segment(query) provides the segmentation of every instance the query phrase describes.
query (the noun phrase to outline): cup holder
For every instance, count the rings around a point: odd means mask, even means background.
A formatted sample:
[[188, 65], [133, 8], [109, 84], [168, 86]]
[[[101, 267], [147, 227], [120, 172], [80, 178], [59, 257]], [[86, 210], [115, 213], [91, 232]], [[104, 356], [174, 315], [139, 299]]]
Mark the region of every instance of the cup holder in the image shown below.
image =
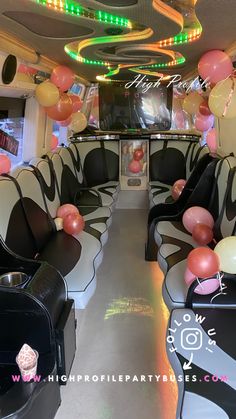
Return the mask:
[[12, 287], [16, 287], [24, 284], [30, 277], [26, 273], [22, 272], [8, 272], [1, 275], [0, 276], [0, 286]]

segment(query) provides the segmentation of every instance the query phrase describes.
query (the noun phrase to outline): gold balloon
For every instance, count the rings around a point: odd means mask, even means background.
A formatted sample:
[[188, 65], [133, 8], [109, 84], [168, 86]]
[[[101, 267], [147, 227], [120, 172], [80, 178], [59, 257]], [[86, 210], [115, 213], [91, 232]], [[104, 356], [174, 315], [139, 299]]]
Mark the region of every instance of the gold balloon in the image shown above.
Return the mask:
[[183, 110], [191, 115], [197, 114], [199, 111], [199, 107], [202, 102], [204, 102], [204, 98], [194, 91], [195, 92], [192, 92], [185, 97], [183, 104]]
[[37, 100], [41, 106], [48, 107], [53, 106], [57, 104], [60, 98], [60, 94], [59, 90], [54, 84], [49, 81], [45, 81], [36, 86], [35, 95]]
[[72, 120], [70, 124], [70, 127], [73, 132], [76, 133], [82, 132], [87, 126], [88, 122], [86, 116], [81, 112], [77, 112], [72, 114]]
[[233, 78], [229, 78], [216, 84], [216, 85], [212, 90], [209, 97], [209, 107], [212, 113], [216, 116], [220, 118], [224, 118], [228, 119], [236, 117], [236, 80]]
[[236, 236], [231, 236], [223, 239], [217, 244], [214, 250], [215, 253], [219, 256], [220, 260], [220, 269], [224, 272], [232, 274], [236, 274]]

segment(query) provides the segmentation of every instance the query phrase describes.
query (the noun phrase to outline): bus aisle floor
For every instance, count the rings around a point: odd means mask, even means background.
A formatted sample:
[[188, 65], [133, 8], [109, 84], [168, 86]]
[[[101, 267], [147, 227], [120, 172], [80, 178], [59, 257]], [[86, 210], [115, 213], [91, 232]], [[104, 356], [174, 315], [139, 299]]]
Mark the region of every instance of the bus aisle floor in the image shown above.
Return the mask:
[[55, 419], [145, 419], [174, 419], [177, 400], [177, 384], [172, 381], [174, 376], [167, 358], [165, 341], [168, 313], [161, 295], [163, 275], [156, 262], [145, 263], [143, 251], [146, 230], [147, 210], [139, 209], [117, 209], [113, 215], [113, 222], [110, 232], [109, 240], [104, 250], [104, 260], [97, 273], [97, 289], [93, 297], [84, 311], [77, 311], [78, 322], [77, 335], [77, 350], [72, 370], [66, 386], [62, 386], [62, 402]]

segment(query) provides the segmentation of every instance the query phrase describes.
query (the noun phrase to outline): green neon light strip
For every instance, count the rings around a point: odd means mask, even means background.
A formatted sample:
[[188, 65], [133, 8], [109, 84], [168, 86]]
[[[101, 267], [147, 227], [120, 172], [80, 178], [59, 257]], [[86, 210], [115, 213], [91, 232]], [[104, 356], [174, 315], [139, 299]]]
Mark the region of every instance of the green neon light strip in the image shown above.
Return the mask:
[[180, 65], [186, 62], [186, 58], [184, 57], [182, 57], [167, 63], [159, 63], [150, 65], [142, 66], [137, 67], [141, 69], [150, 68], [168, 68], [172, 66], [179, 65]]
[[[109, 13], [86, 8], [72, 0], [31, 0], [41, 5], [53, 10], [74, 16], [81, 17], [97, 21], [103, 23], [132, 29], [132, 23], [129, 19], [113, 15]], [[199, 23], [198, 27], [192, 30], [191, 29], [187, 32], [183, 31], [174, 37], [158, 42], [158, 47], [169, 47], [173, 45], [179, 45], [191, 42], [199, 38], [202, 32], [202, 28]], [[82, 57], [80, 53], [70, 49], [69, 45], [66, 45], [64, 49], [67, 54], [73, 59], [84, 64], [106, 67], [110, 70], [106, 75], [99, 76], [100, 78], [109, 81], [109, 77], [118, 73], [120, 69], [119, 65], [116, 69], [111, 69], [111, 63], [99, 60], [94, 60]], [[141, 66], [137, 66], [136, 69], [162, 69], [183, 64], [187, 60], [183, 55], [175, 60], [165, 63], [158, 63], [150, 65]], [[112, 42], [113, 38], [112, 36], [103, 41], [105, 37], [101, 38], [101, 43]], [[99, 42], [95, 43], [99, 45]]]
[[162, 48], [165, 47], [169, 47], [175, 45], [179, 45], [189, 43], [199, 39], [202, 33], [202, 27], [200, 27], [196, 30], [195, 30], [188, 32], [182, 32], [174, 37], [161, 41], [159, 41], [157, 45]]
[[110, 63], [98, 60], [91, 60], [83, 57], [77, 53], [71, 50], [70, 50], [68, 46], [65, 46], [64, 48], [66, 53], [73, 59], [79, 62], [90, 65], [94, 65], [98, 66], [109, 67], [110, 65]]
[[36, 3], [46, 7], [53, 10], [63, 12], [63, 13], [79, 17], [83, 17], [100, 22], [114, 25], [120, 27], [124, 27], [131, 28], [132, 25], [129, 19], [118, 16], [102, 11], [97, 11], [92, 9], [88, 9], [77, 3], [72, 0], [68, 1], [69, 0], [34, 0]]

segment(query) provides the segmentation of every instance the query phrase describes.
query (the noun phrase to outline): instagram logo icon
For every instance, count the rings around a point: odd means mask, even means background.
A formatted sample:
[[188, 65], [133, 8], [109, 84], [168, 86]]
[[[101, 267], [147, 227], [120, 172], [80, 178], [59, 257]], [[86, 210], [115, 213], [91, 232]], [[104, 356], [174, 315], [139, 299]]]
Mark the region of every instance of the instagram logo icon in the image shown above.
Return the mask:
[[191, 351], [195, 351], [201, 349], [201, 348], [203, 344], [203, 340], [202, 331], [198, 328], [186, 328], [181, 331], [181, 345], [183, 349]]

